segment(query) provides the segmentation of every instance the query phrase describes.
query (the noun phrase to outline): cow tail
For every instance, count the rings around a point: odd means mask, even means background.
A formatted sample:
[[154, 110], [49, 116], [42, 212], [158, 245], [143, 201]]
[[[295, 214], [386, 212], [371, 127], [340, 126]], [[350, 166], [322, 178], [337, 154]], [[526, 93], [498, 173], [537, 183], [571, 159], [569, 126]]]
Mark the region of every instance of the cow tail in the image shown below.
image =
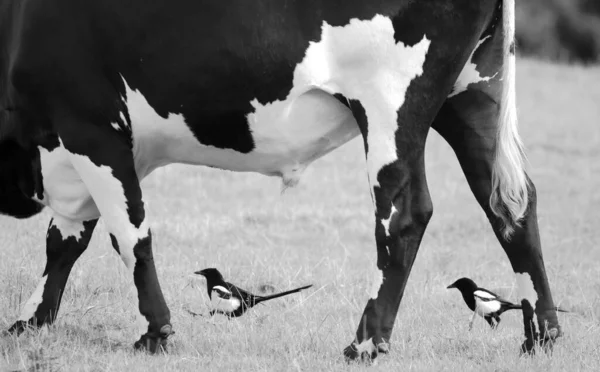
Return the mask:
[[502, 0], [503, 38], [502, 98], [500, 102], [495, 150], [495, 157], [492, 172], [492, 187], [490, 199], [490, 206], [492, 211], [502, 221], [501, 232], [505, 239], [509, 239], [516, 227], [520, 225], [520, 221], [526, 213], [528, 204], [529, 182], [525, 172], [526, 159], [522, 142], [518, 133], [518, 126], [516, 105], [515, 62], [515, 0]]

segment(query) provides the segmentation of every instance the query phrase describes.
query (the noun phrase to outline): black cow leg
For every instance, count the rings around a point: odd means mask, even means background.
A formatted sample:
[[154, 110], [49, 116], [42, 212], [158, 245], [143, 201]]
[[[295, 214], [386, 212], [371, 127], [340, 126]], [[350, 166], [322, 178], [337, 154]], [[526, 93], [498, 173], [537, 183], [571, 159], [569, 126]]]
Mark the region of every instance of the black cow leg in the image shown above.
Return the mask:
[[31, 296], [24, 306], [18, 320], [9, 328], [8, 333], [19, 335], [29, 326], [39, 327], [45, 324], [52, 324], [56, 318], [67, 281], [72, 268], [76, 261], [87, 247], [98, 219], [82, 222], [72, 221], [56, 215], [50, 222], [46, 238], [46, 248], [47, 262], [41, 280]]
[[376, 227], [375, 232], [377, 248], [377, 264], [372, 292], [362, 316], [354, 342], [343, 352], [348, 359], [354, 359], [359, 356], [374, 359], [380, 352], [387, 353], [395, 320], [408, 278], [412, 267], [424, 232], [433, 211], [432, 205], [425, 177], [422, 150], [411, 156], [387, 166], [380, 173], [380, 186], [375, 186], [376, 214]]
[[[359, 102], [353, 101], [351, 107], [365, 138], [369, 176], [375, 207], [375, 237], [377, 249], [377, 264], [374, 268], [374, 281], [371, 294], [363, 313], [354, 341], [343, 351], [347, 360], [376, 358], [378, 354], [388, 352], [395, 320], [410, 272], [422, 238], [433, 211], [432, 203], [427, 185], [424, 166], [424, 148], [429, 126], [427, 115], [422, 113], [437, 112], [422, 106], [418, 116], [412, 111], [400, 111], [398, 118], [398, 126], [395, 132], [395, 159], [382, 166], [376, 160], [389, 142], [385, 138], [376, 136], [372, 127], [367, 132], [367, 115]], [[375, 143], [382, 148], [371, 148]], [[366, 141], [369, 135], [376, 137]]]
[[490, 198], [492, 187], [491, 177], [494, 158], [494, 150], [497, 133], [496, 124], [498, 109], [494, 101], [481, 92], [468, 90], [443, 106], [433, 126], [446, 140], [450, 144], [457, 156], [474, 196], [486, 214], [498, 239], [509, 259], [516, 276], [520, 300], [523, 305], [524, 326], [526, 339], [522, 347], [523, 352], [531, 352], [536, 342], [540, 341], [545, 345], [552, 345], [553, 341], [562, 334], [553, 301], [543, 259], [536, 213], [536, 190], [534, 184], [530, 182], [528, 207], [520, 226], [514, 226], [514, 231], [508, 239], [504, 233], [504, 225], [492, 211], [490, 205]]
[[70, 160], [85, 184], [104, 220], [109, 232], [113, 237], [113, 244], [130, 272], [138, 294], [140, 312], [148, 324], [144, 334], [134, 345], [136, 349], [145, 349], [153, 353], [160, 351], [165, 347], [167, 338], [173, 333], [170, 321], [170, 313], [160, 287], [154, 262], [151, 241], [151, 233], [146, 219], [142, 193], [135, 168], [128, 134], [113, 128], [109, 125], [89, 124], [76, 121], [69, 115], [64, 115], [55, 121], [60, 124], [59, 132], [65, 147], [70, 153]]

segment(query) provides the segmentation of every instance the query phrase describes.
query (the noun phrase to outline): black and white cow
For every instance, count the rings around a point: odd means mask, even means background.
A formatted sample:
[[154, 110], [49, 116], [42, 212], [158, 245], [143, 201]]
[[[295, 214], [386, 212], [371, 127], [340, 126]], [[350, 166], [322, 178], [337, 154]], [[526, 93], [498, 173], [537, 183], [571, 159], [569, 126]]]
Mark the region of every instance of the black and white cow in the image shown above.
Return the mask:
[[27, 324], [40, 326], [55, 319], [68, 275], [77, 258], [84, 252], [99, 217], [103, 217], [115, 248], [129, 270], [138, 292], [140, 312], [148, 322], [148, 329], [135, 346], [155, 351], [171, 333], [170, 314], [157, 279], [140, 181], [158, 167], [173, 163], [195, 164], [282, 177], [284, 185], [295, 185], [308, 164], [359, 135], [363, 138], [370, 185], [375, 208], [377, 257], [373, 290], [353, 342], [344, 352], [348, 358], [387, 352], [395, 319], [410, 271], [433, 209], [424, 172], [424, 147], [430, 127], [439, 132], [454, 149], [473, 192], [487, 216], [514, 269], [524, 309], [525, 351], [530, 351], [536, 341], [556, 339], [561, 333], [543, 262], [537, 223], [535, 188], [525, 173], [523, 151], [517, 131], [515, 97], [514, 0], [450, 0], [428, 1], [398, 0], [155, 0], [0, 0], [0, 212], [19, 218], [30, 217], [47, 205], [54, 213], [47, 234], [47, 263], [41, 280], [10, 332], [20, 333]]

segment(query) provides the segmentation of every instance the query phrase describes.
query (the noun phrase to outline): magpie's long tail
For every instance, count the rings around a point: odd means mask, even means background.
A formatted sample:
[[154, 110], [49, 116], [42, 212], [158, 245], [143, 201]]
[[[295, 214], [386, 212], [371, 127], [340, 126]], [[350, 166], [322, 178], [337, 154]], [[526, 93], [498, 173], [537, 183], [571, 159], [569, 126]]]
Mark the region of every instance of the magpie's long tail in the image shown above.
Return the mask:
[[301, 287], [295, 289], [275, 294], [267, 296], [256, 296], [255, 300], [255, 304], [256, 304], [269, 300], [285, 296], [290, 294], [299, 292], [302, 290], [312, 287], [312, 285], [309, 285]]

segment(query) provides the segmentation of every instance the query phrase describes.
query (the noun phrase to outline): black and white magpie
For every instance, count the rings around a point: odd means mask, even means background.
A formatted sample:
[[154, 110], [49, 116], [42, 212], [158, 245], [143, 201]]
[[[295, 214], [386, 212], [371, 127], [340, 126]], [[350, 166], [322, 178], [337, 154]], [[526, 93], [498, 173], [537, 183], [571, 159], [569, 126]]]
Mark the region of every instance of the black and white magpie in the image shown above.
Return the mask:
[[221, 273], [215, 268], [208, 268], [194, 273], [205, 277], [207, 281], [207, 289], [213, 310], [210, 311], [210, 315], [217, 313], [223, 314], [230, 318], [233, 317], [238, 317], [242, 315], [249, 309], [262, 302], [291, 294], [312, 287], [312, 285], [308, 285], [291, 290], [267, 296], [261, 296], [250, 293], [232, 284], [225, 281]]
[[457, 280], [446, 288], [457, 288], [461, 293], [463, 298], [467, 305], [474, 313], [469, 326], [471, 331], [476, 314], [481, 316], [487, 321], [491, 328], [496, 328], [500, 322], [500, 315], [508, 310], [515, 309], [522, 309], [521, 305], [512, 303], [500, 297], [496, 294], [486, 289], [477, 286], [475, 282], [468, 278], [464, 277]]
[[[484, 288], [478, 287], [476, 283], [469, 278], [464, 277], [457, 280], [446, 288], [457, 288], [461, 293], [466, 304], [474, 313], [469, 326], [470, 331], [476, 314], [483, 317], [494, 330], [500, 324], [500, 315], [508, 310], [517, 309], [522, 309], [521, 305], [515, 304], [502, 298], [496, 294]], [[556, 311], [567, 313], [570, 312], [559, 307], [555, 307]]]

